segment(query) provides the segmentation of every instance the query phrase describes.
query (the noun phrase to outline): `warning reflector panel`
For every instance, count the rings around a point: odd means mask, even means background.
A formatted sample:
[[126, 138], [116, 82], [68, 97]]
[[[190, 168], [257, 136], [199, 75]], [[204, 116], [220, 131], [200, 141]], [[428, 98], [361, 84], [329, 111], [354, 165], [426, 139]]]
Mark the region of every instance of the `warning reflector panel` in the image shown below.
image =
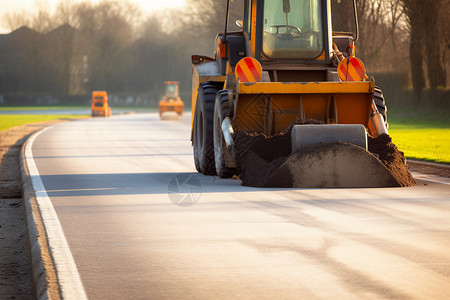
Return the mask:
[[260, 64], [255, 58], [249, 57], [245, 57], [240, 60], [237, 64], [235, 70], [236, 79], [241, 82], [256, 82], [260, 81], [262, 74], [262, 68]]
[[339, 78], [343, 81], [363, 81], [368, 78], [366, 74], [364, 65], [362, 61], [355, 57], [351, 56], [350, 56], [341, 61], [337, 69], [338, 74]]

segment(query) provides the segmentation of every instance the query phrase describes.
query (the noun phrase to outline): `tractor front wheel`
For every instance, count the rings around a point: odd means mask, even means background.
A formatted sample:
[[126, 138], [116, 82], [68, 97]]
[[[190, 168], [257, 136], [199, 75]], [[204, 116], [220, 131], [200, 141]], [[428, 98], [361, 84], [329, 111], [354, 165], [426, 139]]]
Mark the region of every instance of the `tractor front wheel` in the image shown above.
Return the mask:
[[214, 145], [215, 167], [217, 175], [222, 178], [229, 178], [236, 174], [236, 168], [227, 166], [227, 162], [233, 161], [232, 155], [230, 151], [227, 147], [223, 136], [222, 127], [222, 123], [224, 119], [230, 115], [230, 112], [228, 96], [228, 90], [221, 90], [217, 95], [215, 103], [214, 116]]
[[199, 86], [194, 117], [193, 147], [194, 157], [194, 161], [197, 171], [205, 175], [216, 175], [214, 156], [213, 127], [214, 106], [216, 95], [219, 89], [218, 84], [207, 82], [202, 84]]

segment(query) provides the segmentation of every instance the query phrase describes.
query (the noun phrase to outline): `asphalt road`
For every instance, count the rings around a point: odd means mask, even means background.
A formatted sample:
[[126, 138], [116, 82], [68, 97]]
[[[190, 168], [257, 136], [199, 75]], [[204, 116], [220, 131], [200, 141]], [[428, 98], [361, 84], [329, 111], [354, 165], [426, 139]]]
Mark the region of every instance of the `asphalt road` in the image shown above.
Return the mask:
[[409, 188], [357, 189], [260, 189], [240, 186], [240, 181], [200, 175], [195, 172], [190, 141], [190, 115], [178, 121], [160, 121], [156, 113], [91, 119], [58, 124], [38, 136], [32, 146], [32, 153], [46, 190], [60, 221], [87, 295], [91, 299], [450, 299], [450, 179], [417, 174], [418, 186]]

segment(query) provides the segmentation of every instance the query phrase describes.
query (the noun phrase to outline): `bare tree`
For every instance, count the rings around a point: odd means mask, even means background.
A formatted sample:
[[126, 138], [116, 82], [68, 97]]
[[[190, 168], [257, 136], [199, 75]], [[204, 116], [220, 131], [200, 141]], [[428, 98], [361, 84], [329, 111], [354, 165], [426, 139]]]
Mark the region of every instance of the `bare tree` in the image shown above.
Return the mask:
[[402, 0], [408, 18], [411, 42], [410, 51], [411, 69], [414, 88], [417, 94], [426, 86], [424, 71], [424, 58], [426, 62], [427, 72], [430, 87], [434, 89], [440, 87], [446, 87], [447, 83], [447, 55], [449, 43], [449, 21], [448, 16], [450, 13], [450, 3], [446, 0]]
[[49, 31], [53, 28], [55, 28], [54, 20], [51, 15], [50, 13], [50, 9], [48, 3], [42, 2], [37, 2], [35, 3], [36, 11], [32, 16], [31, 24], [31, 28], [41, 33], [44, 33]]
[[126, 2], [121, 2], [117, 1], [109, 2], [104, 1], [97, 4], [93, 4], [85, 2], [77, 5], [76, 8], [74, 25], [80, 32], [83, 37], [82, 42], [83, 48], [88, 58], [87, 62], [89, 72], [87, 85], [88, 89], [108, 89], [114, 91], [121, 90], [125, 84], [124, 76], [128, 75], [131, 64], [132, 57], [129, 50], [135, 40], [135, 27], [134, 20], [140, 17], [137, 8]]
[[[395, 46], [399, 36], [399, 30], [404, 14], [403, 10], [397, 1], [389, 0], [357, 0], [358, 15], [360, 28], [361, 38], [358, 44], [359, 55], [369, 64], [375, 69], [382, 70], [390, 69], [392, 65], [404, 56], [404, 52], [399, 50]], [[389, 44], [394, 44], [391, 48]]]
[[31, 22], [29, 14], [25, 11], [20, 11], [22, 12], [17, 12], [5, 13], [2, 18], [2, 24], [3, 26], [11, 31], [13, 31], [23, 26], [28, 26], [32, 23]]
[[[202, 49], [205, 49], [203, 54], [208, 55], [213, 51], [214, 41], [214, 37], [219, 33], [225, 31], [226, 8], [227, 4], [227, 0], [214, 1], [216, 0], [187, 0], [188, 5], [190, 12], [184, 18], [183, 22], [187, 28], [191, 28], [192, 29], [185, 32], [193, 39], [197, 40], [197, 52]], [[235, 23], [236, 20], [242, 20], [243, 16], [243, 1], [239, 0], [235, 0], [230, 2], [230, 15], [228, 25], [228, 30], [237, 30]]]
[[75, 14], [75, 4], [73, 0], [60, 0], [57, 5], [55, 13], [53, 19], [54, 19], [54, 23], [60, 25], [67, 24], [71, 26], [74, 26], [76, 17]]

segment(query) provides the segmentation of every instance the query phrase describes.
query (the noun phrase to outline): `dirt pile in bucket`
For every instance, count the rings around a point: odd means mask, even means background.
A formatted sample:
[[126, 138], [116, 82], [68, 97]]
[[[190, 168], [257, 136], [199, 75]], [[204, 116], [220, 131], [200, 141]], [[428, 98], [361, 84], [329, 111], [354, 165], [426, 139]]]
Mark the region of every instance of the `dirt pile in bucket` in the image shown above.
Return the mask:
[[278, 168], [283, 164], [291, 152], [291, 129], [269, 137], [263, 134], [239, 131], [234, 137], [236, 153], [236, 163], [238, 167], [238, 171], [239, 177], [242, 181], [242, 185], [247, 186], [262, 187], [269, 176]]
[[373, 154], [386, 166], [397, 181], [401, 187], [413, 186], [416, 184], [405, 163], [406, 162], [405, 157], [403, 152], [399, 151], [395, 144], [393, 144], [390, 135], [383, 134], [376, 138], [368, 137], [368, 150]]
[[[330, 187], [330, 181], [335, 180], [337, 186], [353, 186], [346, 183], [341, 183], [333, 177], [333, 171], [327, 169], [317, 170], [321, 165], [321, 159], [317, 159], [317, 153], [322, 153], [326, 156], [334, 163], [332, 154], [347, 146], [348, 151], [347, 164], [353, 164], [352, 154], [357, 158], [358, 154], [365, 151], [361, 148], [345, 143], [323, 144], [298, 150], [291, 154], [291, 129], [272, 136], [267, 136], [259, 133], [239, 132], [234, 136], [236, 151], [236, 160], [238, 167], [239, 176], [244, 186], [263, 187], [298, 187], [307, 185], [313, 182], [311, 187]], [[374, 156], [367, 155], [370, 162], [375, 168], [366, 171], [362, 165], [359, 172], [370, 173], [370, 170], [381, 170], [384, 175], [379, 178], [376, 172], [370, 176], [380, 183], [370, 183], [376, 186], [410, 186], [416, 185], [405, 164], [405, 157], [392, 142], [389, 136], [381, 136], [377, 138], [368, 138], [369, 150]], [[315, 157], [316, 163], [310, 165], [307, 157]], [[320, 183], [322, 177], [329, 177], [328, 182]], [[386, 168], [379, 166], [378, 158]], [[340, 172], [347, 167], [338, 167]], [[346, 154], [347, 150], [341, 152]]]

